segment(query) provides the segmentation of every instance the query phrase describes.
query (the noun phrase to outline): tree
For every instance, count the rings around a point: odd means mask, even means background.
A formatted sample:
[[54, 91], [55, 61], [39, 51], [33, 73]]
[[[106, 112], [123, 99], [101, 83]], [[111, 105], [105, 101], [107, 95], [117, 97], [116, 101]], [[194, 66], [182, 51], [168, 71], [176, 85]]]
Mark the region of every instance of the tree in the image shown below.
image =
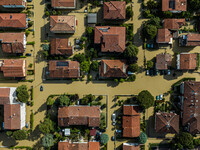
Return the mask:
[[25, 130], [16, 130], [18, 131], [14, 131], [13, 134], [14, 139], [19, 140], [23, 140], [27, 139], [27, 134]]
[[82, 62], [81, 62], [80, 66], [80, 70], [85, 72], [89, 72], [90, 68], [90, 63], [88, 61], [84, 61]]
[[101, 143], [103, 144], [107, 144], [108, 140], [109, 140], [109, 136], [106, 134], [101, 134], [100, 139]]
[[132, 6], [128, 6], [126, 9], [126, 18], [130, 19], [131, 18], [133, 17], [133, 11], [131, 7]]
[[145, 144], [147, 141], [147, 135], [143, 132], [141, 132], [138, 138], [139, 143], [141, 144]]
[[49, 118], [45, 118], [43, 122], [39, 124], [39, 128], [40, 132], [44, 133], [42, 134], [47, 134], [54, 131], [54, 129], [55, 123], [51, 120]]
[[17, 101], [19, 101], [25, 103], [28, 101], [29, 97], [28, 90], [27, 91], [27, 86], [26, 85], [22, 85], [18, 87], [17, 87], [16, 91], [17, 97]]
[[145, 90], [144, 90], [140, 92], [137, 97], [137, 100], [140, 106], [146, 109], [147, 109], [152, 106], [154, 105], [154, 98], [149, 91]]
[[143, 29], [144, 33], [144, 36], [148, 39], [153, 39], [157, 34], [157, 27], [156, 26], [151, 24], [148, 24], [144, 26], [144, 31]]
[[197, 10], [199, 9], [200, 5], [200, 0], [190, 0], [189, 3], [192, 8], [192, 9]]
[[147, 3], [147, 8], [151, 10], [152, 9], [156, 9], [158, 5], [156, 1], [154, 0], [148, 0]]
[[139, 66], [136, 64], [131, 64], [128, 66], [128, 70], [132, 72], [138, 72], [139, 70]]
[[45, 147], [50, 147], [54, 145], [54, 141], [53, 136], [52, 134], [46, 134], [42, 139], [42, 145]]
[[99, 69], [99, 65], [98, 61], [92, 61], [91, 65], [90, 66], [93, 71], [98, 71]]
[[193, 137], [190, 133], [184, 132], [182, 132], [176, 136], [175, 139], [175, 143], [176, 143], [183, 146], [185, 148], [189, 148], [193, 147]]
[[86, 31], [87, 29], [87, 33], [89, 36], [93, 34], [91, 33], [93, 33], [94, 29], [93, 27], [87, 27]]
[[153, 17], [147, 21], [147, 24], [150, 24], [156, 26], [158, 28], [162, 27], [160, 25], [160, 18], [158, 17]]
[[87, 41], [87, 37], [82, 36], [81, 39], [82, 43], [83, 42]]
[[69, 97], [64, 94], [65, 95], [61, 95], [59, 98], [59, 102], [60, 106], [68, 106], [70, 101]]
[[85, 56], [82, 52], [82, 54], [78, 53], [80, 54], [76, 54], [73, 58], [75, 60], [79, 62], [80, 63], [86, 60]]
[[154, 63], [150, 60], [148, 61], [147, 62], [147, 67], [148, 69], [153, 68]]
[[124, 56], [128, 58], [131, 58], [137, 56], [137, 55], [139, 51], [138, 47], [132, 44], [130, 44], [126, 49], [124, 52]]
[[163, 12], [164, 17], [167, 18], [171, 18], [173, 14], [171, 13], [173, 12], [168, 11], [164, 11], [166, 12]]
[[143, 11], [143, 16], [147, 18], [151, 18], [152, 16], [152, 15], [149, 9], [145, 9], [144, 13]]
[[42, 46], [43, 50], [48, 51], [49, 49], [49, 45], [47, 44], [43, 44]]
[[45, 15], [48, 16], [50, 16], [50, 12], [49, 11], [45, 11]]

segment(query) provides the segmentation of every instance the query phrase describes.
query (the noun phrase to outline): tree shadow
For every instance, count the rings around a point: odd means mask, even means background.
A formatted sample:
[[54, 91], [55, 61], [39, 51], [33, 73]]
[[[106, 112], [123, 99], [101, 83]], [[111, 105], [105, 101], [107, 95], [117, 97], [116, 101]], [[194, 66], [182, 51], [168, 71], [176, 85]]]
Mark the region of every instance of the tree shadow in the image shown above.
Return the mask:
[[40, 112], [45, 111], [47, 110], [47, 106], [46, 102], [42, 104], [34, 114], [35, 115]]
[[40, 131], [39, 130], [39, 125], [37, 125], [34, 130], [33, 130], [28, 138], [28, 140], [34, 141], [39, 139], [41, 135]]
[[2, 145], [4, 146], [13, 147], [11, 146], [15, 146], [19, 143], [17, 142], [15, 142], [17, 141], [13, 138], [6, 135], [6, 132], [1, 132], [0, 135], [0, 141], [2, 141]]
[[43, 52], [42, 50], [39, 50], [36, 55], [36, 61], [34, 62], [39, 63], [43, 61], [44, 61]]
[[42, 26], [40, 30], [41, 30], [41, 36], [40, 34], [41, 38], [41, 42], [45, 41], [43, 40], [48, 40], [48, 36], [50, 31], [50, 22], [48, 22], [48, 23], [43, 26]]

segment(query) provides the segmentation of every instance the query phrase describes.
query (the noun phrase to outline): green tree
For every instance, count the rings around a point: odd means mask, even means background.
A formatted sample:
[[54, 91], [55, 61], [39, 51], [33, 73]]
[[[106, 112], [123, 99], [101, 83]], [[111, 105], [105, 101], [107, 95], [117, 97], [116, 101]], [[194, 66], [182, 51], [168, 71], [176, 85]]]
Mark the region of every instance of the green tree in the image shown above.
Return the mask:
[[82, 43], [83, 42], [87, 41], [87, 37], [83, 36], [81, 38]]
[[29, 97], [28, 90], [27, 91], [27, 86], [26, 85], [22, 85], [18, 87], [17, 86], [16, 92], [17, 96], [17, 100], [21, 102], [26, 103], [28, 101]]
[[43, 50], [48, 51], [49, 49], [49, 45], [47, 44], [43, 44], [42, 46]]
[[70, 101], [69, 97], [64, 94], [59, 97], [59, 102], [60, 106], [68, 106]]
[[15, 140], [23, 140], [27, 139], [27, 132], [24, 130], [18, 130], [13, 132], [13, 136]]
[[140, 106], [146, 109], [147, 109], [152, 106], [154, 105], [154, 98], [149, 91], [145, 90], [144, 90], [140, 92], [137, 97], [137, 100]]
[[98, 61], [92, 61], [91, 65], [90, 66], [93, 71], [98, 71], [99, 69], [99, 65]]
[[45, 147], [50, 147], [54, 145], [54, 141], [53, 136], [52, 134], [46, 134], [42, 139], [42, 145]]
[[131, 18], [133, 17], [133, 11], [131, 7], [132, 6], [128, 6], [126, 9], [126, 18], [130, 19]]
[[144, 32], [144, 36], [148, 39], [153, 39], [157, 34], [157, 27], [156, 26], [151, 24], [146, 24], [148, 25], [145, 25], [143, 30]]
[[81, 53], [74, 55], [73, 59], [79, 62], [80, 63], [85, 61], [86, 59], [84, 54], [82, 53], [83, 54], [79, 54]]
[[138, 47], [132, 44], [130, 44], [126, 49], [124, 52], [124, 56], [128, 58], [131, 58], [137, 56], [137, 55], [139, 51]]
[[156, 9], [158, 5], [158, 3], [154, 0], [148, 0], [147, 3], [147, 8], [151, 10], [152, 9]]
[[100, 140], [102, 144], [107, 144], [107, 143], [109, 140], [109, 136], [106, 134], [101, 134], [100, 139]]
[[135, 81], [136, 79], [136, 75], [134, 74], [130, 76], [129, 75], [128, 81]]
[[51, 120], [49, 118], [45, 118], [43, 122], [39, 124], [39, 129], [41, 133], [46, 134], [47, 134], [54, 131], [54, 129], [55, 123]]
[[200, 6], [200, 0], [189, 0], [189, 2], [191, 9], [198, 10]]
[[128, 66], [128, 70], [132, 72], [138, 72], [139, 70], [139, 66], [136, 64], [131, 64]]
[[86, 31], [87, 29], [87, 34], [89, 35], [93, 35], [92, 34], [94, 30], [94, 28], [92, 27], [87, 27]]
[[146, 64], [148, 69], [153, 68], [154, 64], [150, 59], [148, 62], [147, 60], [147, 64]]
[[143, 132], [141, 132], [138, 138], [139, 143], [141, 144], [145, 144], [147, 141], [147, 135]]
[[193, 137], [190, 133], [184, 132], [182, 132], [175, 137], [175, 142], [180, 144], [181, 145], [185, 148], [189, 148], [193, 147]]
[[80, 70], [85, 72], [89, 72], [90, 68], [90, 63], [88, 61], [84, 61], [82, 62], [81, 62], [80, 66]]
[[145, 18], [149, 18], [153, 16], [152, 15], [149, 9], [145, 9], [144, 13], [143, 11], [143, 15]]
[[158, 17], [153, 17], [147, 21], [147, 24], [150, 24], [156, 26], [158, 28], [162, 27], [160, 25], [160, 18]]
[[163, 12], [164, 17], [167, 18], [171, 18], [173, 14], [171, 13], [173, 12], [168, 11], [164, 11], [166, 12]]
[[45, 11], [45, 15], [47, 16], [51, 16], [50, 15], [49, 11]]

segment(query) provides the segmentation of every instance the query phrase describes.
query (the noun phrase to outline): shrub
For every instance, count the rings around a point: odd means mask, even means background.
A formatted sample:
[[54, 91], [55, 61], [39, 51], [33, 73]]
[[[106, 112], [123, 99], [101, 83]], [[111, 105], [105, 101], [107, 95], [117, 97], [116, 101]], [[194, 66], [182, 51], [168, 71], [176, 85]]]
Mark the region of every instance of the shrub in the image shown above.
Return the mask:
[[90, 68], [90, 63], [87, 61], [83, 61], [80, 65], [80, 70], [85, 72], [89, 72]]
[[42, 46], [43, 50], [48, 51], [49, 49], [49, 45], [47, 44], [43, 44]]
[[28, 42], [25, 44], [30, 45], [35, 45], [35, 41], [31, 41], [33, 42]]
[[87, 37], [82, 36], [81, 39], [82, 43], [83, 42], [87, 41]]
[[131, 18], [133, 17], [133, 11], [131, 6], [128, 6], [126, 9], [126, 18], [130, 19]]
[[132, 72], [138, 72], [139, 70], [139, 66], [136, 64], [131, 64], [128, 66], [128, 70]]
[[31, 62], [28, 67], [31, 68], [32, 68], [33, 64]]
[[144, 90], [140, 92], [137, 97], [137, 100], [140, 106], [146, 109], [147, 109], [152, 106], [154, 105], [154, 98], [149, 91], [145, 90]]
[[50, 16], [50, 12], [49, 11], [45, 11], [45, 15], [48, 16]]
[[98, 71], [99, 69], [99, 63], [96, 61], [92, 61], [91, 65], [90, 66], [93, 71]]
[[103, 98], [103, 96], [101, 95], [97, 97], [99, 98], [97, 99], [102, 100]]
[[122, 78], [120, 78], [119, 82], [123, 83], [124, 81], [124, 79]]
[[148, 69], [153, 68], [154, 64], [150, 59], [148, 62], [147, 60], [147, 67]]
[[32, 27], [33, 25], [33, 21], [29, 21], [28, 23], [28, 27]]
[[101, 143], [103, 144], [107, 144], [108, 140], [109, 140], [109, 136], [106, 134], [101, 134], [100, 139]]
[[13, 132], [13, 136], [15, 140], [23, 140], [27, 139], [27, 134], [25, 130], [18, 130]]
[[117, 83], [118, 83], [118, 79], [114, 79], [114, 82]]
[[138, 138], [139, 143], [141, 144], [145, 144], [147, 141], [147, 135], [143, 132], [141, 132], [139, 137]]
[[18, 87], [17, 87], [16, 91], [17, 97], [17, 101], [19, 101], [25, 103], [28, 101], [29, 97], [28, 90], [27, 91], [27, 86], [26, 85], [22, 85]]
[[41, 133], [45, 134], [53, 132], [54, 130], [55, 123], [51, 120], [49, 118], [45, 118], [43, 122], [39, 124], [39, 129]]
[[53, 136], [52, 134], [46, 134], [42, 139], [42, 145], [45, 147], [50, 147], [54, 145], [54, 141]]
[[89, 36], [93, 34], [91, 33], [93, 33], [94, 29], [93, 27], [87, 27], [86, 31], [87, 29], [87, 33]]
[[132, 74], [134, 75], [129, 76], [128, 81], [135, 81], [136, 79], [136, 75]]
[[13, 132], [11, 131], [6, 131], [6, 135], [8, 136], [12, 136]]
[[48, 106], [52, 106], [54, 103], [54, 101], [50, 96], [47, 100], [47, 104]]
[[33, 129], [34, 116], [33, 111], [31, 112], [30, 121], [30, 128]]
[[27, 37], [30, 33], [30, 31], [29, 30], [25, 30], [25, 34]]
[[58, 99], [59, 99], [59, 102], [60, 106], [68, 106], [70, 101], [69, 97], [64, 94], [65, 95], [61, 95]]
[[31, 88], [31, 100], [33, 100], [33, 88]]

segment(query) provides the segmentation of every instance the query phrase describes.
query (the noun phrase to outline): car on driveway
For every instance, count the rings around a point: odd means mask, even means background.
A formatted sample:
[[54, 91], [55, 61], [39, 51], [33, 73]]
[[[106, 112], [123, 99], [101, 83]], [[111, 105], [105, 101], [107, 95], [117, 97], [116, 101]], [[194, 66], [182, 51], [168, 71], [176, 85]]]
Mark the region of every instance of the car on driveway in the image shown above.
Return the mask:
[[43, 91], [43, 86], [41, 84], [40, 88], [40, 91]]
[[116, 133], [122, 133], [122, 130], [116, 130]]
[[161, 93], [159, 96], [160, 101], [161, 100], [163, 99], [163, 95]]
[[149, 75], [149, 70], [146, 70], [146, 75]]
[[113, 141], [115, 141], [115, 136], [112, 136], [111, 139]]

